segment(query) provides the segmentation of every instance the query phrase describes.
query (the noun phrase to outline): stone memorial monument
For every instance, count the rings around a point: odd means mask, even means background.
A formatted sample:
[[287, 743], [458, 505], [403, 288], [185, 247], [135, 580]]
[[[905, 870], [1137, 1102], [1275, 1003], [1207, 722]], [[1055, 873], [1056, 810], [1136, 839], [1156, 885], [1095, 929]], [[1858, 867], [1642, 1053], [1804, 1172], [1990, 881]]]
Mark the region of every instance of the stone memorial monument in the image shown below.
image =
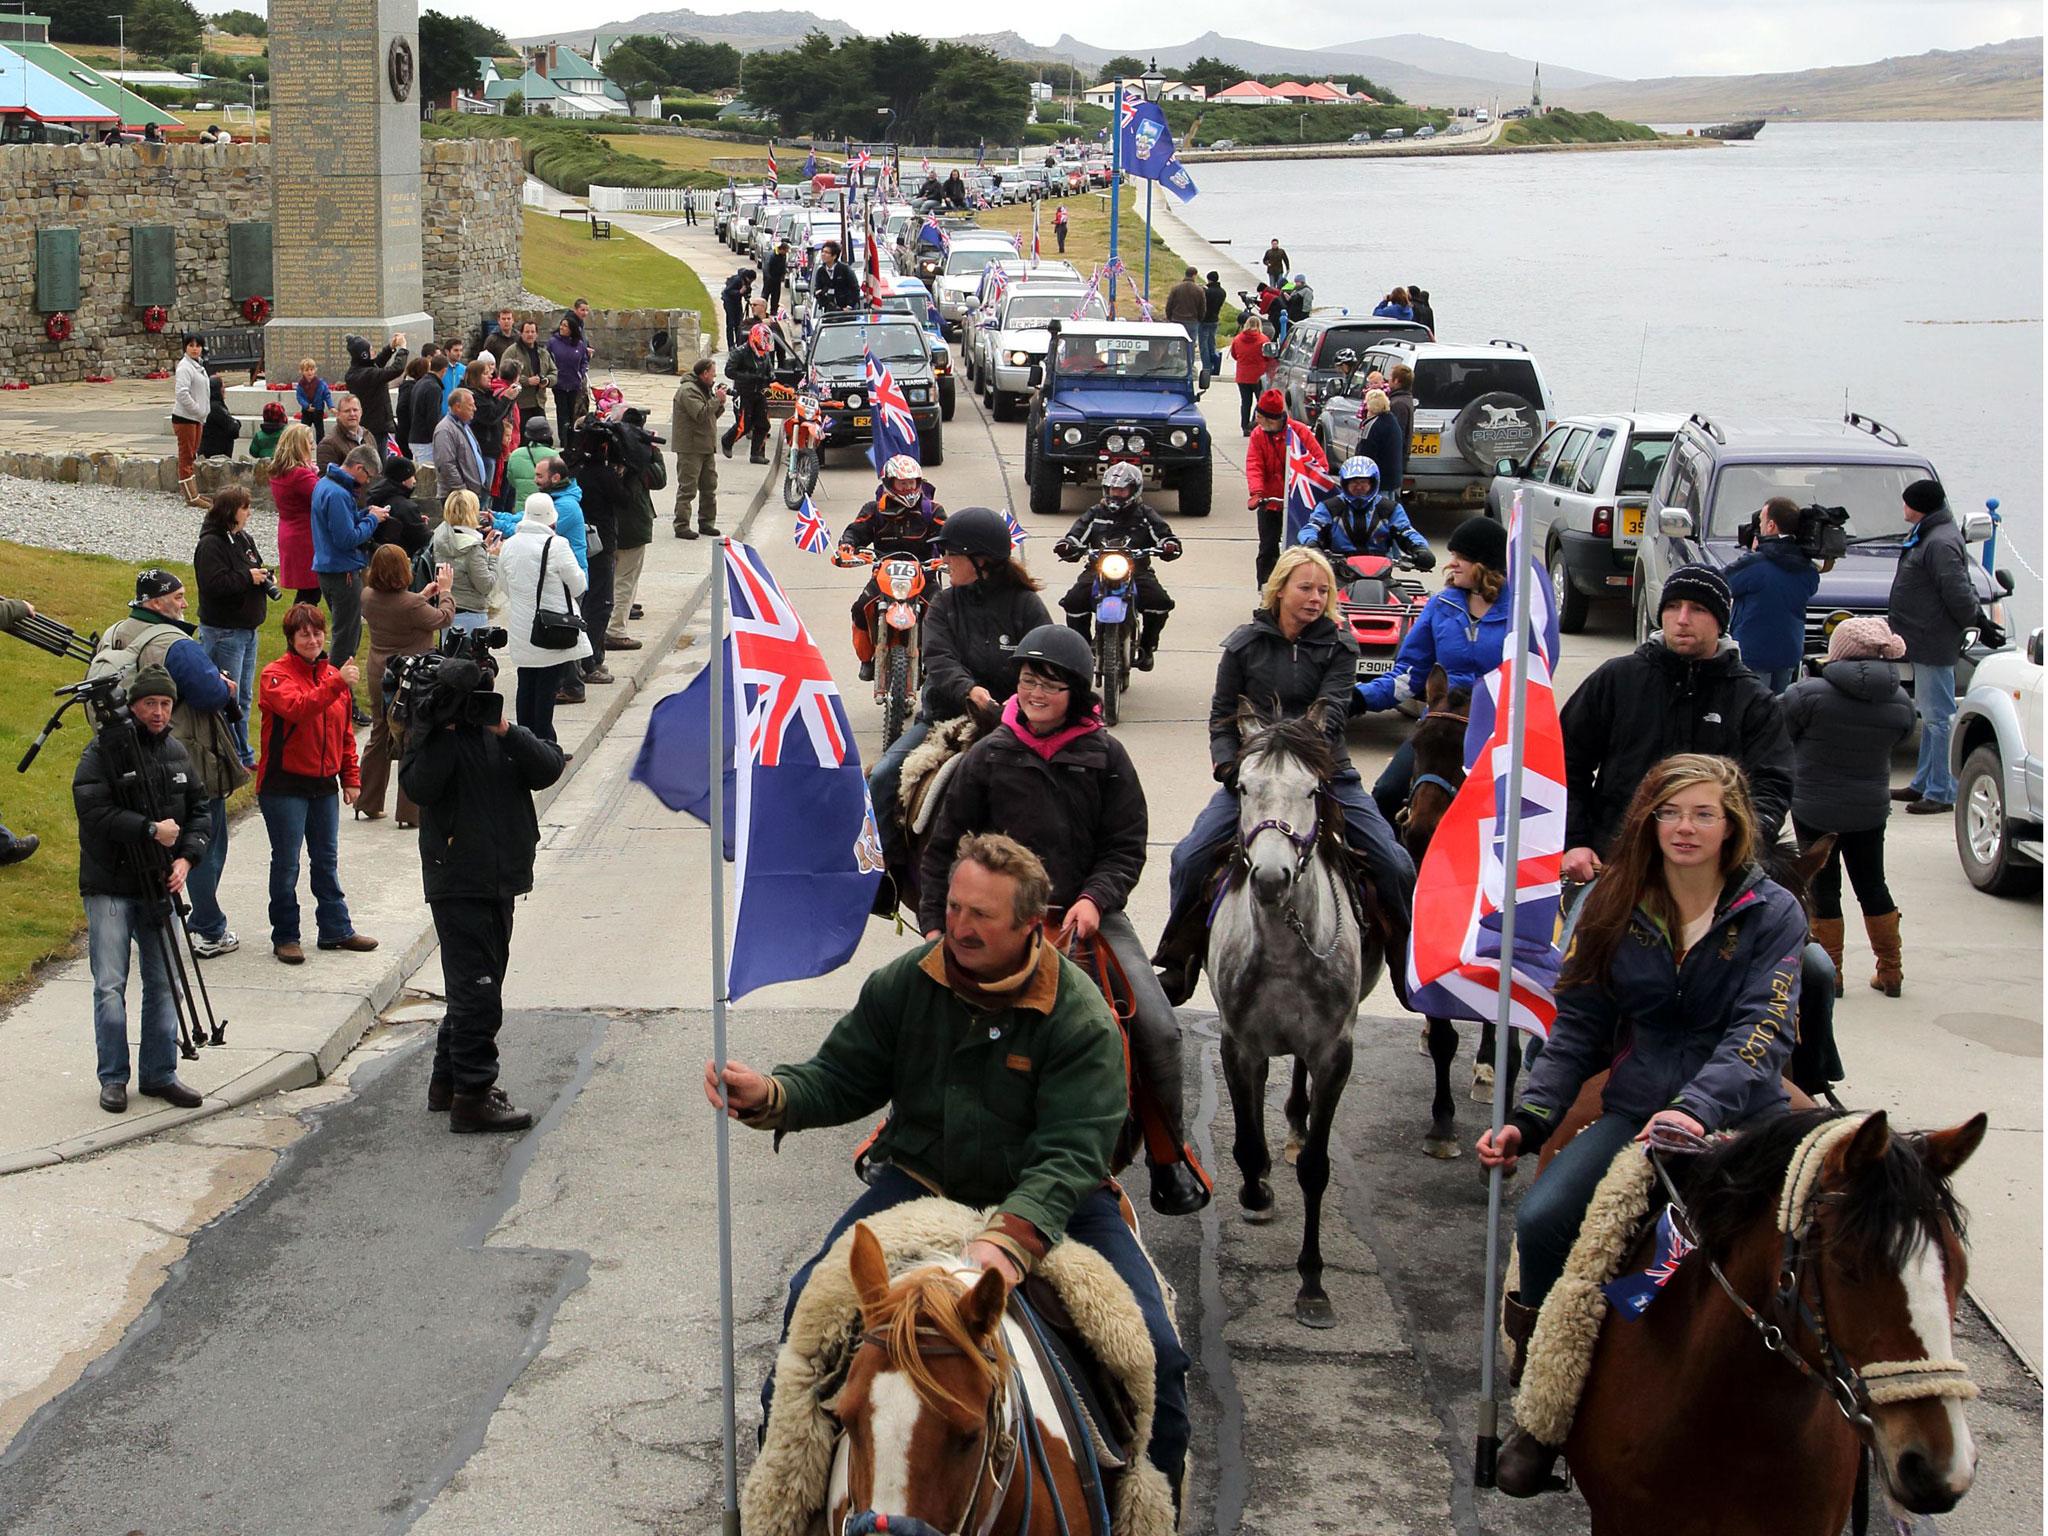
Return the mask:
[[423, 298], [416, 0], [272, 0], [269, 7], [274, 313], [265, 326], [266, 373], [273, 382], [294, 379], [302, 356], [319, 360], [324, 378], [338, 386], [347, 364], [343, 337], [361, 333], [379, 350], [394, 332], [404, 332], [415, 352], [434, 332]]

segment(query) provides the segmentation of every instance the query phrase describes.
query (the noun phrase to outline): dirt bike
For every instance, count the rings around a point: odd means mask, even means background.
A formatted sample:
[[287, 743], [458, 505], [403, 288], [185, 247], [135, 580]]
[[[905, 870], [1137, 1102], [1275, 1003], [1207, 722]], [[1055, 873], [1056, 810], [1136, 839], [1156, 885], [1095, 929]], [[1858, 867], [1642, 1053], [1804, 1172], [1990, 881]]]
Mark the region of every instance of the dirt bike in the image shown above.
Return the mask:
[[785, 473], [782, 492], [786, 507], [793, 511], [801, 506], [805, 498], [815, 490], [821, 467], [823, 435], [821, 423], [796, 417], [791, 420], [786, 436]]
[[1096, 676], [1104, 724], [1118, 723], [1121, 693], [1129, 686], [1142, 620], [1137, 607], [1137, 575], [1145, 560], [1156, 554], [1167, 561], [1179, 557], [1178, 542], [1131, 547], [1118, 540], [1092, 547], [1058, 545], [1055, 552], [1063, 560], [1089, 559], [1093, 578], [1091, 602]]
[[944, 560], [924, 562], [906, 554], [877, 557], [871, 552], [851, 550], [842, 545], [831, 558], [841, 568], [876, 566], [875, 578], [881, 599], [874, 605], [871, 628], [875, 644], [874, 698], [883, 710], [883, 743], [884, 750], [900, 736], [911, 719], [922, 682], [922, 624], [931, 600], [937, 595]]

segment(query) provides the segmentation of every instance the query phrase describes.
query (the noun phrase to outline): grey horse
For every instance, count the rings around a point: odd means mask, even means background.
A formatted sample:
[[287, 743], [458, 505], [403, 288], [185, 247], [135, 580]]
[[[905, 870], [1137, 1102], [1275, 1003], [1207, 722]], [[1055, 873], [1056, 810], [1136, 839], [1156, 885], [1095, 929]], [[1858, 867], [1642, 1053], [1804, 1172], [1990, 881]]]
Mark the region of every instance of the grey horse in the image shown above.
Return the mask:
[[1379, 950], [1364, 951], [1352, 902], [1342, 883], [1350, 877], [1341, 810], [1323, 791], [1335, 769], [1320, 703], [1298, 719], [1275, 723], [1246, 707], [1238, 720], [1244, 747], [1238, 763], [1240, 850], [1212, 919], [1208, 967], [1221, 1018], [1222, 1058], [1235, 1118], [1234, 1157], [1243, 1179], [1239, 1198], [1246, 1221], [1269, 1222], [1275, 1209], [1264, 1123], [1268, 1063], [1277, 1055], [1294, 1057], [1293, 1081], [1285, 1108], [1305, 1210], [1295, 1316], [1305, 1327], [1332, 1328], [1336, 1316], [1322, 1285], [1321, 1203], [1330, 1175], [1328, 1140], [1353, 1061], [1351, 1030], [1358, 1003], [1383, 968]]

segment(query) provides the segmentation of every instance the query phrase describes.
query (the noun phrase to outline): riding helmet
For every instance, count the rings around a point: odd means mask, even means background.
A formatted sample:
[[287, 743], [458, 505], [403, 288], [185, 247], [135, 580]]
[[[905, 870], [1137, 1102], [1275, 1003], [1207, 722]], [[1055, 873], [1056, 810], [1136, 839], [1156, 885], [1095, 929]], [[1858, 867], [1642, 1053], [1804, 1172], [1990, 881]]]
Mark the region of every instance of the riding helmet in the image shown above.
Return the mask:
[[986, 507], [965, 507], [950, 513], [936, 536], [940, 549], [946, 553], [995, 560], [1008, 560], [1013, 548], [1008, 530], [1000, 514]]
[[1463, 522], [1454, 530], [1448, 542], [1449, 552], [1496, 571], [1506, 572], [1508, 536], [1504, 525], [1484, 515], [1474, 515]]
[[1094, 659], [1091, 644], [1072, 628], [1064, 624], [1045, 624], [1030, 630], [1018, 643], [1012, 657], [1020, 666], [1027, 661], [1062, 675], [1076, 691], [1087, 689], [1093, 677]]

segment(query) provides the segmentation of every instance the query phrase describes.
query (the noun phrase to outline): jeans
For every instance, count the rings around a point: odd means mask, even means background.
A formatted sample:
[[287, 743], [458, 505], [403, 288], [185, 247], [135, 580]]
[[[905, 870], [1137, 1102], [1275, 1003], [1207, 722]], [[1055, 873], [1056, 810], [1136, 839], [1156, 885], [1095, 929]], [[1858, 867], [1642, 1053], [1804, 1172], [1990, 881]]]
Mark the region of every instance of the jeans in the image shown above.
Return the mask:
[[130, 1068], [125, 991], [129, 972], [131, 942], [141, 955], [142, 989], [139, 1080], [143, 1087], [161, 1086], [175, 1076], [177, 1057], [177, 1015], [162, 929], [144, 902], [134, 898], [88, 894], [83, 899], [87, 919], [89, 960], [93, 983], [93, 1010], [98, 1062], [97, 1075], [101, 1084], [127, 1084]]
[[431, 1076], [448, 1082], [455, 1094], [485, 1094], [497, 1081], [499, 1066], [496, 1038], [503, 1022], [502, 991], [513, 931], [514, 905], [511, 899], [460, 898], [430, 903], [440, 949], [447, 1005], [437, 1038]]
[[253, 767], [257, 757], [249, 735], [256, 714], [255, 696], [259, 634], [256, 629], [226, 628], [200, 624], [197, 634], [198, 642], [216, 668], [235, 682], [237, 704], [241, 707], [243, 717], [239, 727], [238, 743], [244, 767]]
[[1391, 826], [1409, 800], [1414, 774], [1415, 754], [1412, 735], [1401, 742], [1373, 787], [1372, 796], [1377, 807]]
[[361, 596], [363, 588], [363, 571], [337, 573], [316, 572], [322, 596], [330, 610], [328, 659], [337, 667], [354, 657], [361, 635]]
[[1954, 664], [1940, 667], [1914, 662], [1914, 701], [1921, 718], [1922, 728], [1916, 771], [1910, 786], [1924, 798], [1944, 804], [1953, 805], [1957, 788], [1949, 764], [1949, 747], [1956, 706]]
[[1772, 695], [1781, 695], [1799, 679], [1800, 669], [1797, 665], [1780, 668], [1756, 669], [1759, 679]]
[[[1826, 863], [1814, 876], [1809, 889], [1815, 917], [1836, 920], [1842, 917], [1842, 876], [1845, 865], [1859, 906], [1867, 917], [1886, 916], [1897, 907], [1886, 881], [1884, 862], [1884, 823], [1874, 828], [1833, 834], [1837, 841]], [[1803, 848], [1827, 834], [1794, 818], [1794, 831]]]
[[433, 463], [433, 444], [429, 441], [408, 444], [408, 455], [416, 465], [427, 465]]
[[1202, 370], [1213, 378], [1220, 372], [1221, 360], [1217, 345], [1218, 322], [1214, 321], [1197, 322], [1197, 337]]
[[489, 627], [489, 614], [484, 611], [457, 611], [449, 626], [450, 631], [466, 632]]
[[912, 721], [882, 755], [869, 775], [869, 792], [884, 853], [884, 868], [901, 868], [909, 856], [899, 818], [898, 800], [903, 764], [907, 758], [929, 735], [935, 723], [921, 715]]
[[316, 932], [319, 943], [338, 943], [355, 933], [338, 879], [339, 793], [331, 793], [315, 798], [284, 794], [264, 794], [257, 797], [270, 839], [269, 912], [273, 944], [298, 943], [301, 937], [300, 912], [297, 891], [301, 847], [311, 856], [310, 881], [316, 903]]
[[201, 938], [216, 942], [227, 932], [227, 920], [217, 901], [218, 886], [224, 873], [228, 846], [228, 823], [224, 798], [216, 797], [209, 802], [210, 829], [205, 854], [189, 871], [186, 889], [191, 907], [188, 927]]
[[1593, 1194], [1617, 1153], [1641, 1131], [1644, 1121], [1634, 1117], [1604, 1113], [1571, 1140], [1538, 1179], [1528, 1185], [1515, 1215], [1520, 1274], [1519, 1297], [1525, 1305], [1538, 1308], [1561, 1274]]
[[[1143, 1317], [1155, 1351], [1155, 1416], [1147, 1458], [1179, 1489], [1190, 1437], [1185, 1380], [1189, 1363], [1150, 1260], [1123, 1220], [1121, 1190], [1107, 1183], [1083, 1198], [1068, 1221], [1065, 1237], [1097, 1251], [1130, 1288]], [[893, 1168], [884, 1168], [831, 1228], [816, 1254], [793, 1276], [785, 1308], [783, 1332], [785, 1339], [799, 1298], [811, 1274], [837, 1240], [857, 1222], [931, 1193], [914, 1179]], [[764, 1418], [773, 1395], [774, 1377], [772, 1367], [760, 1393]]]
[[603, 667], [606, 653], [605, 643], [613, 610], [614, 555], [609, 548], [601, 553], [594, 553], [589, 556], [588, 584], [580, 602], [582, 618], [592, 647], [592, 655], [581, 664], [586, 674]]
[[523, 667], [516, 669], [515, 722], [542, 739], [553, 743], [556, 739], [553, 723], [557, 687], [561, 680], [563, 669], [561, 663], [538, 667]]

